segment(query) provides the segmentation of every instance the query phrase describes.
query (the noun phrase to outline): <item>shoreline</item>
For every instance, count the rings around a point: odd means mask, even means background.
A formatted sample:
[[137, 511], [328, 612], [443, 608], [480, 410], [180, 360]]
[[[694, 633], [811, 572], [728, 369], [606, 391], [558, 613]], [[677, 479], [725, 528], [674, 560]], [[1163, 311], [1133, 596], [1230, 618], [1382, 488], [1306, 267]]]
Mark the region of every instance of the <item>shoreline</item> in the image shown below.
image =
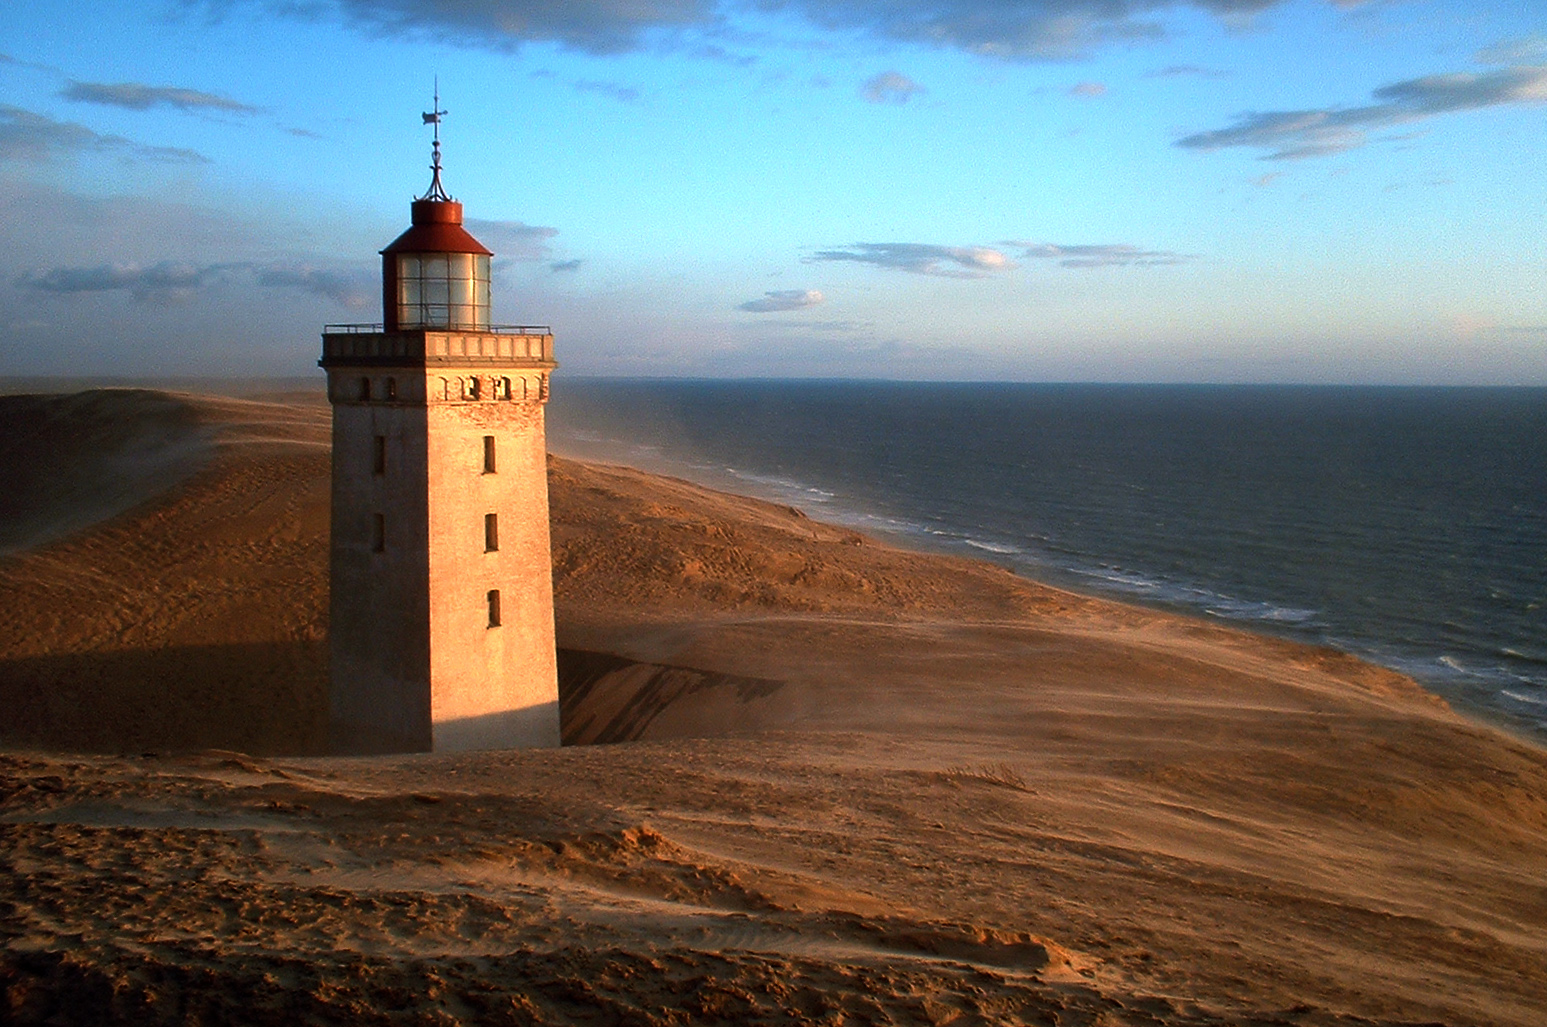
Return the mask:
[[[1007, 507], [1032, 478], [1018, 471], [1001, 480], [956, 468], [913, 429], [912, 402], [933, 417], [971, 417], [980, 392], [964, 386], [940, 400], [929, 390], [872, 383], [816, 383], [801, 393], [736, 383], [661, 384], [660, 413], [651, 408], [651, 388], [616, 381], [577, 385], [573, 412], [556, 419], [551, 436], [555, 451], [678, 475], [712, 487], [797, 505], [811, 515], [869, 532], [905, 548], [987, 559], [1034, 580], [1093, 596], [1235, 626], [1254, 633], [1338, 649], [1410, 676], [1483, 722], [1547, 746], [1547, 681], [1525, 603], [1541, 593], [1528, 574], [1498, 571], [1481, 557], [1451, 566], [1442, 541], [1426, 528], [1413, 537], [1424, 562], [1372, 548], [1372, 556], [1341, 568], [1344, 547], [1315, 542], [1385, 527], [1404, 537], [1390, 515], [1365, 519], [1351, 510], [1317, 521], [1315, 501], [1286, 500], [1316, 528], [1276, 535], [1240, 535], [1254, 526], [1237, 511], [1225, 518], [1178, 513], [1178, 496], [1201, 501], [1194, 485], [1169, 494], [1153, 475], [1133, 478], [1162, 505], [1155, 515], [1171, 524], [1153, 528], [1130, 513], [1094, 516], [1083, 530], [1080, 495], [1037, 487], [1027, 494], [1024, 517]], [[984, 386], [982, 403], [1006, 417], [1025, 404], [1045, 404], [1062, 418], [1085, 417], [1088, 387]], [[902, 431], [901, 440], [924, 446], [924, 468], [914, 472], [843, 408], [845, 402]], [[1098, 475], [1069, 475], [1044, 445], [1038, 478], [1093, 488], [1086, 505], [1110, 501], [1122, 512], [1128, 500]], [[1274, 387], [1273, 418], [1326, 408], [1328, 416], [1352, 416], [1313, 388]], [[1172, 408], [1177, 392], [1231, 397], [1230, 388], [1133, 388], [1135, 409]], [[864, 461], [844, 457], [848, 444], [828, 444], [817, 430], [817, 412], [832, 417]], [[1174, 541], [1190, 524], [1199, 539], [1236, 539], [1228, 558], [1212, 559], [1201, 544]], [[716, 434], [733, 431], [736, 403], [750, 407], [748, 441], [720, 443]], [[1019, 435], [992, 433], [984, 458], [1012, 459], [1005, 442]], [[1195, 440], [1206, 413], [1177, 422], [1178, 436]], [[1393, 406], [1391, 414], [1404, 426], [1439, 400], [1426, 400], [1419, 410]], [[946, 482], [958, 490], [984, 487], [991, 502], [954, 498]], [[1180, 456], [1175, 471], [1190, 482], [1206, 470]], [[813, 454], [784, 458], [787, 444], [809, 438]], [[1391, 510], [1422, 497], [1400, 490], [1387, 498]], [[1468, 536], [1455, 541], [1483, 553], [1493, 540]], [[1541, 412], [1542, 402], [1529, 398], [1507, 408]], [[1115, 442], [1098, 431], [1093, 452], [1105, 453]], [[873, 460], [874, 480], [888, 482], [886, 489], [871, 488], [864, 467]], [[1026, 424], [1057, 428], [1056, 418], [1028, 417]], [[1503, 517], [1496, 503], [1479, 507], [1478, 516]], [[793, 413], [766, 413], [769, 404], [791, 403]], [[1098, 408], [1116, 417], [1129, 407], [1107, 403]], [[1303, 462], [1289, 464], [1301, 476], [1315, 469]], [[1226, 397], [1221, 410], [1251, 404]], [[620, 427], [637, 419], [642, 427], [631, 434]]]
[[[1081, 577], [1077, 571], [1065, 571], [1045, 578], [1024, 570], [1020, 563], [962, 536], [946, 541], [934, 541], [922, 525], [884, 526], [903, 522], [866, 512], [840, 508], [838, 517], [824, 516], [833, 512], [821, 505], [804, 507], [790, 490], [817, 491], [815, 487], [789, 481], [789, 489], [760, 488], [757, 481], [663, 455], [643, 462], [615, 450], [622, 442], [608, 439], [614, 449], [599, 445], [592, 450], [550, 441], [549, 452], [564, 458], [681, 480], [698, 487], [795, 509], [816, 521], [874, 536], [880, 544], [893, 546], [903, 551], [973, 561], [1001, 569], [1039, 587], [1065, 592], [1069, 595], [1179, 618], [1257, 638], [1277, 640], [1314, 649], [1326, 649], [1412, 679], [1419, 688], [1454, 712], [1483, 727], [1500, 731], [1518, 741], [1547, 752], [1547, 726], [1485, 705], [1462, 700], [1431, 683], [1394, 653], [1384, 660], [1374, 644], [1312, 639], [1290, 627], [1277, 628], [1271, 620], [1216, 614], [1181, 601], [1149, 600], [1118, 589], [1085, 588], [1064, 579]], [[986, 552], [962, 552], [964, 547], [990, 550]]]

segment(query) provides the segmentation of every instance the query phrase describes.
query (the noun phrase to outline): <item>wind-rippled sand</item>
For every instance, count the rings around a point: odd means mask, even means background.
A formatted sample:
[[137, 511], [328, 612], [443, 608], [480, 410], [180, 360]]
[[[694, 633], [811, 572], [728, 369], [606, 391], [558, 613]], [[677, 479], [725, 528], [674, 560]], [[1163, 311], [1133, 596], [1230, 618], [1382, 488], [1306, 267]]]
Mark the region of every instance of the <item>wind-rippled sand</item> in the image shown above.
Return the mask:
[[[1048, 589], [984, 564], [900, 551], [775, 506], [625, 469], [555, 460], [550, 468], [566, 739], [564, 750], [354, 760], [323, 757], [329, 411], [318, 396], [220, 399], [124, 391], [51, 402], [91, 410], [93, 465], [26, 508], [32, 533], [45, 506], [62, 518], [116, 466], [157, 467], [114, 492], [118, 517], [0, 561], [0, 984], [0, 1023], [530, 1023], [1543, 1024], [1547, 1003], [1547, 754], [1461, 717], [1399, 675], [1338, 654]], [[141, 441], [170, 423], [178, 460], [113, 461], [104, 416]], [[12, 437], [4, 459], [47, 460]]]

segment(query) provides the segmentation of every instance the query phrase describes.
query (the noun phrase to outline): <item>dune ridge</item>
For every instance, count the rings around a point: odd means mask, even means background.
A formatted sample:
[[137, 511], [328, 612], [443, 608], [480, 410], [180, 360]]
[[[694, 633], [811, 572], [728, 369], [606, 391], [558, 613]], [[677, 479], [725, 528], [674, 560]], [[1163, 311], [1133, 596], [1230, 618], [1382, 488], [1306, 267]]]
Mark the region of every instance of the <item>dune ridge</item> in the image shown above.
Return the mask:
[[[298, 755], [319, 750], [326, 590], [327, 408], [319, 395], [243, 400], [167, 397], [210, 443], [209, 458], [175, 485], [90, 528], [0, 560], [0, 862], [0, 972], [8, 1017], [16, 1023], [625, 1023], [1540, 1024], [1547, 992], [1547, 753], [1459, 715], [1400, 675], [1336, 653], [1062, 592], [971, 561], [900, 551], [787, 508], [618, 467], [551, 461], [557, 606], [571, 740], [629, 740], [560, 750], [354, 760]], [[106, 397], [129, 422], [147, 401]]]

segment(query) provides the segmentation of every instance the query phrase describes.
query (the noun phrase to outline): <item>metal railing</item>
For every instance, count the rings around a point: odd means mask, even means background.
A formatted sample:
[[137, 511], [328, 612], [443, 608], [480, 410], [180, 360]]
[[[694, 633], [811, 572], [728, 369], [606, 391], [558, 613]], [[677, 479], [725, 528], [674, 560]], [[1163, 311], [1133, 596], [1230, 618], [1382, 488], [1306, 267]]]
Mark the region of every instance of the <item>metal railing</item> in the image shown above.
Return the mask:
[[[478, 332], [496, 334], [521, 335], [552, 335], [551, 327], [544, 325], [492, 325], [478, 328], [467, 326], [419, 326], [403, 330], [414, 331], [420, 330], [451, 333], [460, 332]], [[384, 334], [385, 328], [383, 323], [358, 323], [354, 324], [324, 324], [323, 334]]]

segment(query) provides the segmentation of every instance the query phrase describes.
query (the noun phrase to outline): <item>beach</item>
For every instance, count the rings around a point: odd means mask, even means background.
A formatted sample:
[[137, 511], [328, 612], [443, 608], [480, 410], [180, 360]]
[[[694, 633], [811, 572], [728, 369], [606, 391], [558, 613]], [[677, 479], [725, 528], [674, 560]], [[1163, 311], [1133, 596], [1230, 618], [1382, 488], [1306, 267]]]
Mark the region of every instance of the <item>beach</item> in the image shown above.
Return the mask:
[[541, 1023], [1540, 1024], [1547, 995], [1547, 752], [1464, 716], [1402, 675], [1336, 651], [1044, 586], [985, 562], [901, 549], [787, 507], [621, 466], [553, 458], [549, 468], [565, 749], [344, 760], [325, 755], [328, 407], [319, 393], [226, 398], [117, 390], [35, 402], [13, 423], [53, 425], [34, 451], [11, 439], [7, 465], [54, 468], [0, 557], [0, 838], [4, 838], [4, 1008], [15, 1023]]

